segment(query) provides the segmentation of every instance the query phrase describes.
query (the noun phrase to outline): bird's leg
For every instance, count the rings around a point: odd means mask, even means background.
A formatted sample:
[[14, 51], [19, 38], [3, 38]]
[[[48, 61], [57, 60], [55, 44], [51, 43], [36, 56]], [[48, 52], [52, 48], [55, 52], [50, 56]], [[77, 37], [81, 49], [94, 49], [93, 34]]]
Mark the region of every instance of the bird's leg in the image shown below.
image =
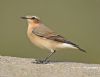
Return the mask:
[[55, 50], [51, 50], [53, 51], [44, 59], [45, 63], [56, 51]]
[[42, 64], [46, 64], [50, 61], [46, 61], [56, 52], [55, 50], [51, 50], [52, 52], [43, 60], [37, 60], [37, 62], [35, 63], [39, 64], [44, 63]]

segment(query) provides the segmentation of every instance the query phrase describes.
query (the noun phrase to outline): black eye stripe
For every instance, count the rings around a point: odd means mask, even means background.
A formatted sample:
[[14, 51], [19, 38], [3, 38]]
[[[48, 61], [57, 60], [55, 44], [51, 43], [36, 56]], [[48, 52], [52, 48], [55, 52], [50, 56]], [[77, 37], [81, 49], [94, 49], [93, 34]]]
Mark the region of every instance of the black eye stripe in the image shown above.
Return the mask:
[[34, 17], [30, 18], [33, 19], [37, 19]]

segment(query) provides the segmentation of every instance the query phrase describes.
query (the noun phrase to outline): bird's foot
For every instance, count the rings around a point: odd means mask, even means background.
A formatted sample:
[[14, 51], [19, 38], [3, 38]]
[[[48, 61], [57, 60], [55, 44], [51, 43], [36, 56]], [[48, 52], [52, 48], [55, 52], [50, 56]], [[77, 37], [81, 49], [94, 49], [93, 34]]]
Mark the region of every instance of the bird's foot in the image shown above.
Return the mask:
[[51, 61], [45, 60], [35, 60], [36, 62], [36, 64], [46, 64], [50, 62]]

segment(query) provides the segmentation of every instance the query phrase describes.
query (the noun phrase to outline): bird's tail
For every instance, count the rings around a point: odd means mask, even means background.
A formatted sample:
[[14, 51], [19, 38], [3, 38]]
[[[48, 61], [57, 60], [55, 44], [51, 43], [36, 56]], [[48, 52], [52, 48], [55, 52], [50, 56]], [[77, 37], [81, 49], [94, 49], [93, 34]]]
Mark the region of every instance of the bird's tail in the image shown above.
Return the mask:
[[83, 49], [78, 46], [76, 46], [79, 50], [86, 53], [86, 50]]
[[81, 51], [86, 53], [86, 50], [83, 49], [79, 47], [80, 46], [70, 41], [66, 41], [67, 44], [70, 44], [77, 48]]

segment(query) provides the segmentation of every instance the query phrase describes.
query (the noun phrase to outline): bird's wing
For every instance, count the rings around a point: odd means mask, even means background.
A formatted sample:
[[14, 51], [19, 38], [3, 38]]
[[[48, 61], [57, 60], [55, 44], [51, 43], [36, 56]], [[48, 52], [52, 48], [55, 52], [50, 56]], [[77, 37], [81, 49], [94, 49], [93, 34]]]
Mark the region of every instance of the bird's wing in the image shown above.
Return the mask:
[[68, 40], [65, 40], [65, 38], [52, 31], [52, 30], [43, 25], [42, 25], [38, 27], [33, 29], [32, 33], [40, 37], [41, 37], [55, 41], [63, 43], [71, 44], [73, 46], [84, 52], [86, 52], [86, 51], [82, 49], [76, 44]]
[[67, 43], [72, 44], [74, 45], [74, 44], [70, 42], [65, 40], [65, 38], [56, 33], [47, 27], [42, 24], [40, 25], [42, 26], [39, 26], [33, 29], [32, 33], [40, 37], [41, 37], [52, 40], [59, 42], [65, 43], [69, 42]]

